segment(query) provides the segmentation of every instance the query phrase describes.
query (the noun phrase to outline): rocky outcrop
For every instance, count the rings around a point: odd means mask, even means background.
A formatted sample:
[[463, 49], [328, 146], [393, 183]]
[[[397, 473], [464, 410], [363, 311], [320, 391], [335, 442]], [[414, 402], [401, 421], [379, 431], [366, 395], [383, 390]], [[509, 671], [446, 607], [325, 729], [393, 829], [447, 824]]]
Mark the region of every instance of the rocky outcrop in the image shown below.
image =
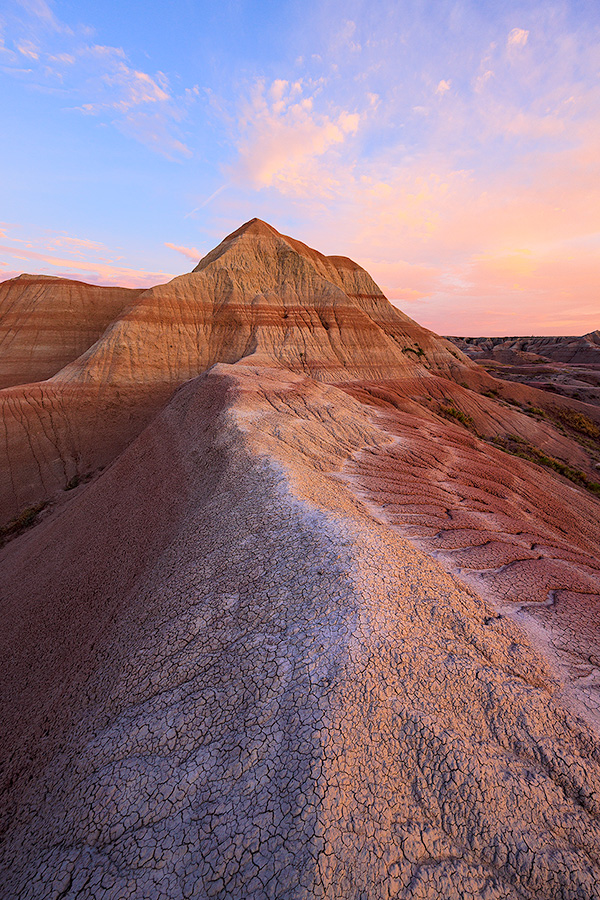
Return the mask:
[[[438, 900], [486, 897], [490, 900], [600, 899], [600, 502], [591, 479], [595, 420], [550, 418], [542, 391], [494, 379], [448, 342], [393, 309], [364, 270], [343, 257], [326, 257], [255, 219], [228, 237], [189, 274], [138, 295], [85, 351], [46, 381], [0, 390], [7, 464], [0, 492], [5, 510], [50, 497], [36, 524], [0, 548], [0, 718], [0, 895], [27, 900], [132, 900], [202, 898], [265, 900]], [[568, 430], [574, 422], [590, 431], [580, 442]]]
[[595, 331], [580, 337], [458, 338], [448, 338], [464, 353], [496, 377], [543, 390], [569, 399], [572, 405], [581, 402], [596, 408], [600, 408], [600, 331]]
[[218, 362], [246, 361], [300, 371], [320, 381], [388, 378], [432, 366], [442, 374], [463, 367], [475, 368], [449, 344], [392, 307], [365, 270], [349, 260], [337, 257], [326, 257], [283, 235], [259, 220], [253, 220], [228, 237], [199, 263], [193, 272], [146, 291], [126, 313], [117, 319], [93, 347], [56, 376], [56, 381], [84, 383], [182, 383]]
[[44, 380], [50, 377], [89, 348], [102, 334], [106, 328], [143, 291], [116, 287], [101, 287], [61, 278], [39, 275], [23, 275], [0, 284], [0, 388]]
[[582, 336], [480, 337], [449, 337], [448, 340], [452, 342], [471, 358], [485, 358], [496, 359], [500, 362], [517, 364], [525, 361], [529, 358], [568, 363], [573, 365], [592, 364], [600, 365], [600, 331], [597, 330]]
[[[76, 480], [86, 477], [112, 462], [160, 409], [176, 387], [220, 362], [233, 363], [240, 361], [301, 373], [322, 383], [393, 382], [395, 391], [413, 399], [446, 407], [458, 404], [485, 435], [512, 434], [531, 440], [552, 455], [570, 459], [583, 471], [591, 473], [594, 464], [580, 446], [543, 422], [538, 422], [481, 394], [496, 391], [497, 382], [444, 339], [418, 325], [388, 302], [366, 271], [345, 257], [327, 257], [255, 219], [233, 233], [199, 263], [193, 272], [141, 293], [107, 328], [94, 344], [43, 384], [0, 392], [0, 442], [7, 448], [8, 464], [0, 474], [0, 523], [45, 500]], [[517, 386], [505, 397], [538, 403], [537, 392]]]

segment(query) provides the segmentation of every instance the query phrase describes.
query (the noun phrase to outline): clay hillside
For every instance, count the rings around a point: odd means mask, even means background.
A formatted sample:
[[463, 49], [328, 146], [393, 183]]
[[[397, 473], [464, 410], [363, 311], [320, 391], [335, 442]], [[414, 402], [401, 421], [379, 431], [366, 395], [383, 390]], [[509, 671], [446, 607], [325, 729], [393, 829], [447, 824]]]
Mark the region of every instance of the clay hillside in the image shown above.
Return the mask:
[[345, 257], [326, 257], [255, 218], [230, 235], [189, 273], [146, 291], [97, 288], [61, 279], [25, 276], [0, 284], [0, 354], [2, 429], [0, 590], [2, 626], [1, 896], [9, 898], [312, 900], [600, 898], [600, 405], [493, 375], [451, 341], [426, 330], [391, 305], [365, 270]]

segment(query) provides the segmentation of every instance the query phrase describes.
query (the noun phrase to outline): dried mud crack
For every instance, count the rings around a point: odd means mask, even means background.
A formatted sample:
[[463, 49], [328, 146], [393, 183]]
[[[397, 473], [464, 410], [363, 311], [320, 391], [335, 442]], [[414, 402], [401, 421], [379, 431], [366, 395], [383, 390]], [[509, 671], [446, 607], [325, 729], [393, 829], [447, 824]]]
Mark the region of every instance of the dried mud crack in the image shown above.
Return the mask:
[[[26, 275], [0, 285], [1, 409], [0, 525], [7, 542], [0, 549], [0, 722], [0, 896], [22, 900], [464, 900], [600, 900], [600, 500], [581, 486], [595, 480], [597, 408], [551, 395], [524, 384], [497, 381], [454, 346], [392, 307], [364, 269], [344, 257], [327, 257], [255, 219], [229, 235], [188, 274], [148, 290], [130, 292]], [[493, 443], [530, 448], [528, 459], [506, 454]], [[541, 459], [558, 463], [553, 472], [536, 464]], [[562, 476], [581, 473], [578, 485]]]
[[[51, 736], [39, 741], [44, 715], [16, 749], [7, 769], [18, 766], [20, 754], [38, 755], [36, 776], [22, 787], [4, 828], [4, 896], [91, 898], [209, 897], [296, 898], [598, 897], [600, 869], [600, 759], [594, 734], [558, 702], [556, 678], [521, 630], [444, 572], [436, 562], [370, 515], [334, 475], [352, 444], [383, 448], [386, 441], [362, 406], [337, 389], [249, 367], [221, 366], [183, 387], [153, 426], [61, 515], [72, 519], [74, 549], [89, 577], [54, 598], [88, 652], [59, 659], [40, 643], [35, 664], [46, 685], [50, 709], [62, 691], [89, 699], [78, 719], [56, 723]], [[101, 522], [114, 524], [143, 484], [139, 479], [181, 493], [178, 513], [134, 584], [114, 586], [120, 612], [102, 623], [107, 599], [93, 600], [93, 549], [76, 529], [102, 490], [118, 508], [99, 512]], [[5, 547], [24, 582], [34, 579], [25, 536]], [[132, 554], [138, 553], [145, 523], [133, 517], [120, 535]], [[38, 526], [50, 540], [53, 519]], [[43, 598], [32, 593], [29, 615]], [[301, 427], [303, 452], [293, 447]]]

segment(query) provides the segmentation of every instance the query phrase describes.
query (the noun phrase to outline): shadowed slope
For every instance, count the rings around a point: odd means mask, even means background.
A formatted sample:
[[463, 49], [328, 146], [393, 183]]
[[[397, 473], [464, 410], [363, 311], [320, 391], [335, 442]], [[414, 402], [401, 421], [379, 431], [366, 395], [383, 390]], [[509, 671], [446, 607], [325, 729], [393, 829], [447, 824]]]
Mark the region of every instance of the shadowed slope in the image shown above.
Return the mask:
[[338, 389], [296, 373], [223, 364], [181, 388], [169, 405], [108, 471], [53, 517], [3, 550], [4, 639], [14, 650], [4, 681], [13, 711], [7, 776], [16, 778], [5, 840], [4, 893], [25, 898], [245, 897], [249, 900], [304, 898], [477, 898], [523, 900], [600, 897], [600, 761], [593, 734], [561, 707], [556, 681], [520, 630], [452, 579], [438, 565], [373, 517], [337, 477], [352, 453], [380, 454], [392, 446], [392, 436], [375, 422], [365, 406]]

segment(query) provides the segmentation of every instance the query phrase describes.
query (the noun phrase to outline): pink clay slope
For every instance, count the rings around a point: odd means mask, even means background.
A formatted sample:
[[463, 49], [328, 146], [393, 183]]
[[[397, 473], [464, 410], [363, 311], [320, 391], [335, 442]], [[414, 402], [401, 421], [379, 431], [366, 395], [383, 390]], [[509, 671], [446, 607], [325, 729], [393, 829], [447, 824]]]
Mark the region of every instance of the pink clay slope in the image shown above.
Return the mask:
[[[589, 467], [587, 448], [484, 391], [514, 396], [449, 344], [392, 308], [364, 270], [342, 257], [325, 257], [255, 219], [224, 240], [191, 274], [141, 294], [87, 350], [44, 383], [1, 391], [10, 468], [6, 498], [55, 496], [39, 523], [0, 550], [3, 752], [1, 889], [6, 897], [110, 900], [195, 897], [360, 900], [470, 898], [600, 898], [599, 570], [600, 502], [556, 473], [492, 448], [488, 438], [512, 433]], [[109, 467], [74, 491], [60, 492], [69, 474]], [[453, 404], [473, 419], [471, 430], [439, 414]], [[525, 399], [540, 393], [515, 385]]]

